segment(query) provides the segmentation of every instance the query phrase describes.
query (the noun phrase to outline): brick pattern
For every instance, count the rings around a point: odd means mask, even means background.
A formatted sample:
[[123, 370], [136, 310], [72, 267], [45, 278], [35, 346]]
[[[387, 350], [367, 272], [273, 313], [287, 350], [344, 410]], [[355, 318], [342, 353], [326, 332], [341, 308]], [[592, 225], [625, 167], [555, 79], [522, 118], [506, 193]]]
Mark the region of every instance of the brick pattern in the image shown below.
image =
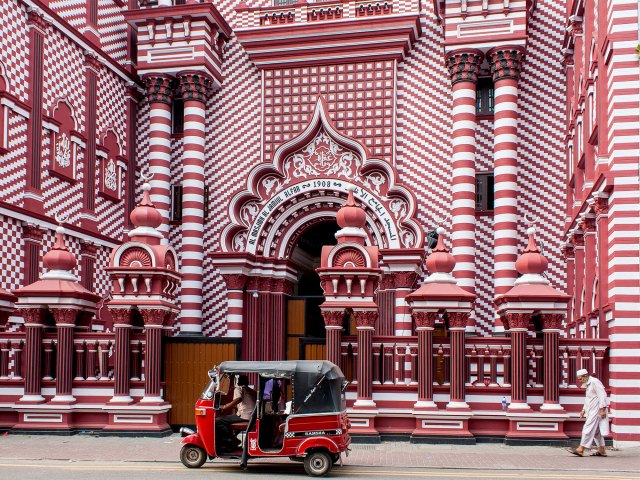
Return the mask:
[[110, 293], [112, 289], [112, 285], [107, 272], [104, 268], [108, 267], [111, 252], [110, 248], [101, 247], [97, 249], [94, 273], [94, 292], [102, 297], [104, 297]]
[[2, 156], [2, 162], [0, 162], [0, 200], [21, 206], [23, 192], [27, 184], [26, 175], [27, 127], [27, 119], [11, 111], [9, 114], [8, 137], [8, 153]]
[[86, 26], [87, 0], [51, 0], [49, 3], [49, 7], [65, 20], [73, 27], [74, 27], [80, 31]]
[[106, 53], [113, 59], [121, 63], [127, 60], [126, 56], [127, 52], [127, 25], [121, 13], [122, 8], [115, 4], [114, 0], [98, 0], [98, 28], [102, 49]]
[[24, 245], [22, 241], [22, 229], [21, 222], [12, 218], [0, 214], [0, 227], [1, 237], [3, 240], [0, 246], [0, 271], [3, 273], [0, 276], [0, 288], [10, 291], [20, 287], [24, 277], [23, 270], [23, 258], [22, 253]]
[[0, 30], [2, 34], [0, 38], [0, 62], [4, 65], [9, 86], [11, 92], [21, 100], [25, 102], [29, 100], [28, 68], [29, 64], [28, 31], [26, 21], [26, 11], [17, 0], [0, 1]]

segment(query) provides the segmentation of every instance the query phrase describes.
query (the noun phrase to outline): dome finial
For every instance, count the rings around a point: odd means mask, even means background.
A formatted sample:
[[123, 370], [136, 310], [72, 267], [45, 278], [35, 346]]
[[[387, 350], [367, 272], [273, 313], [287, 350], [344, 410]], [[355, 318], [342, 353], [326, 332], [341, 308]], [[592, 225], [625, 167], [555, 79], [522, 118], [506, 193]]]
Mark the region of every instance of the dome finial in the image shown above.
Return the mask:
[[44, 266], [48, 271], [41, 276], [42, 279], [52, 279], [77, 281], [77, 277], [72, 273], [77, 265], [77, 259], [69, 250], [64, 240], [65, 229], [62, 225], [68, 218], [68, 214], [62, 215], [55, 213], [54, 218], [58, 225], [55, 230], [55, 242], [53, 246], [43, 257], [43, 262]]
[[[516, 270], [523, 276], [515, 282], [520, 283], [532, 281], [536, 279], [532, 275], [539, 277], [544, 273], [548, 265], [548, 260], [542, 254], [537, 244], [535, 237], [537, 230], [535, 226], [536, 218], [530, 220], [525, 214], [524, 219], [529, 226], [527, 229], [528, 239], [528, 244], [524, 251], [517, 260], [515, 264]], [[541, 281], [539, 279], [535, 281]]]
[[155, 229], [162, 224], [162, 215], [155, 207], [151, 200], [150, 194], [151, 186], [149, 182], [152, 178], [154, 174], [145, 175], [142, 171], [140, 175], [144, 183], [142, 184], [143, 197], [139, 204], [131, 211], [130, 218], [135, 227], [129, 234], [130, 238], [137, 237], [152, 237], [158, 239], [163, 239], [163, 234]]
[[438, 243], [426, 260], [426, 265], [431, 277], [440, 279], [441, 275], [449, 276], [455, 267], [456, 263], [455, 258], [450, 254], [443, 241], [446, 231], [441, 221], [436, 220], [437, 227], [436, 232], [438, 235]]

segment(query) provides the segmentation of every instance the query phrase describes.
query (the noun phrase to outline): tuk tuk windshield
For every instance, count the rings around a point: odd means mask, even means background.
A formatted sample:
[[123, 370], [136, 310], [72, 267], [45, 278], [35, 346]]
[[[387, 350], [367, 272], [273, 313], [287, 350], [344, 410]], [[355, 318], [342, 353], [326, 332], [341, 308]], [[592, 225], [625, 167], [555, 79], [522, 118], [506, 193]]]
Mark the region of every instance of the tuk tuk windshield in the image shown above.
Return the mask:
[[214, 395], [216, 388], [216, 384], [214, 380], [211, 380], [202, 392], [200, 396], [201, 399], [212, 399]]

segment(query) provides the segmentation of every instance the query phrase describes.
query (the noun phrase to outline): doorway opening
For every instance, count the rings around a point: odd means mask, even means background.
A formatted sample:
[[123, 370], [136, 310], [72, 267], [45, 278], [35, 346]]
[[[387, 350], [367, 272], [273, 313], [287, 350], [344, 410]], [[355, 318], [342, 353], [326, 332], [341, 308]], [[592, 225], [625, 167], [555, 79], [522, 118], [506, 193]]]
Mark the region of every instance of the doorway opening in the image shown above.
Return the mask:
[[293, 296], [289, 299], [287, 307], [287, 337], [286, 341], [287, 359], [324, 359], [325, 332], [324, 323], [319, 306], [324, 302], [324, 294], [320, 284], [320, 278], [316, 270], [320, 265], [322, 247], [326, 245], [335, 245], [337, 241], [334, 235], [340, 228], [333, 218], [311, 226], [301, 235], [292, 251], [291, 261], [296, 264], [298, 271], [298, 281], [294, 289]]

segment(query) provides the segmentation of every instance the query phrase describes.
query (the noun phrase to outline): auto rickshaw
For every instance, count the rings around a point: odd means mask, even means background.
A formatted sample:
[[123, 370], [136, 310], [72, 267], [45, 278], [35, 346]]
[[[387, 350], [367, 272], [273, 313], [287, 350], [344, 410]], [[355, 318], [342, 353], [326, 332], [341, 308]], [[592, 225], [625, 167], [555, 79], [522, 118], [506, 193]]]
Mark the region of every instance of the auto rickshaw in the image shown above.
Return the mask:
[[[310, 476], [321, 476], [327, 474], [335, 463], [339, 462], [344, 451], [347, 455], [351, 439], [348, 433], [350, 423], [347, 417], [344, 392], [348, 384], [338, 366], [328, 361], [299, 361], [265, 362], [233, 361], [224, 362], [209, 371], [210, 381], [195, 404], [196, 432], [186, 428], [180, 429], [183, 436], [180, 458], [185, 467], [200, 468], [209, 458], [239, 458], [241, 468], [246, 469], [249, 458], [284, 457], [303, 462], [305, 470]], [[248, 375], [256, 388], [257, 396], [255, 408], [249, 421], [232, 424], [233, 431], [241, 437], [241, 444], [236, 450], [216, 451], [215, 419], [221, 414], [220, 406], [232, 400], [235, 377], [240, 374]]]

